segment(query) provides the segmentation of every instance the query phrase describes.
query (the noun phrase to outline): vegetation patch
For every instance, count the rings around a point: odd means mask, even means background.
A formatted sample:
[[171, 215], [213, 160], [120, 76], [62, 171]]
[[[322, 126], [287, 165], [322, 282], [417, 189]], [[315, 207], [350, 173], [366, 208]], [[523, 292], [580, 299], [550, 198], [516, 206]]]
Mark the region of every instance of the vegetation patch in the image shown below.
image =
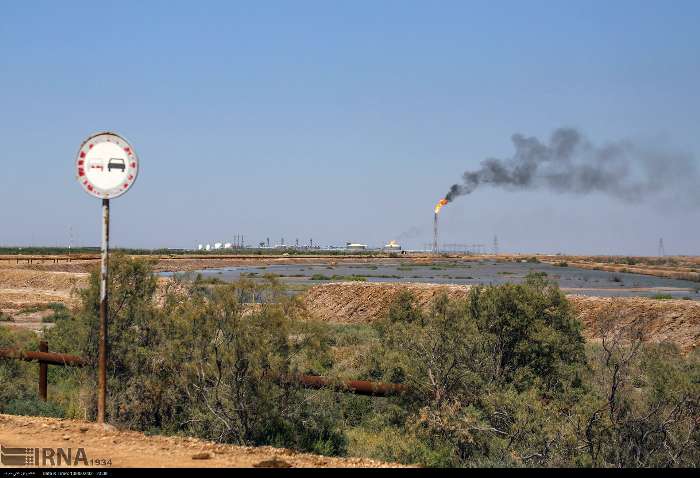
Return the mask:
[[[117, 255], [111, 259], [107, 422], [150, 433], [186, 435], [247, 446], [270, 445], [335, 456], [359, 456], [428, 466], [549, 467], [691, 467], [700, 465], [700, 352], [683, 355], [673, 344], [644, 344], [640, 327], [630, 323], [624, 331], [609, 329], [599, 343], [586, 345], [568, 299], [545, 274], [529, 274], [521, 284], [473, 287], [458, 300], [439, 293], [424, 307], [410, 291], [402, 291], [391, 302], [384, 317], [370, 325], [337, 325], [313, 321], [275, 276], [215, 285], [175, 278], [162, 294], [156, 294], [158, 281], [150, 263]], [[49, 367], [49, 403], [36, 401], [37, 364], [0, 359], [0, 412], [94, 419], [97, 377], [94, 368]], [[76, 354], [95, 364], [97, 355], [99, 275], [96, 271], [81, 294], [81, 306], [73, 312], [56, 307], [54, 311], [68, 314], [44, 334], [52, 351]], [[403, 396], [382, 398], [347, 395], [335, 390], [305, 390], [293, 378], [300, 373], [398, 383], [409, 387]], [[0, 348], [38, 349], [37, 335], [0, 328]], [[603, 317], [597, 322], [603, 327], [612, 322]]]

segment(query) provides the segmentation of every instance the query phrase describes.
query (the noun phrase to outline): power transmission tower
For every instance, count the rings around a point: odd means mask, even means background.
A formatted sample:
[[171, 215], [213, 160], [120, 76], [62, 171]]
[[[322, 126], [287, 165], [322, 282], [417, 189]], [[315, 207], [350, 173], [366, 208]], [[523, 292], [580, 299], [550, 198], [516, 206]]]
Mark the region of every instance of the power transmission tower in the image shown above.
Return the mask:
[[660, 257], [664, 257], [665, 255], [665, 251], [664, 247], [663, 238], [661, 238], [659, 239], [658, 250], [658, 256]]
[[493, 251], [494, 255], [498, 255], [499, 251], [499, 247], [497, 235], [494, 235], [493, 244]]

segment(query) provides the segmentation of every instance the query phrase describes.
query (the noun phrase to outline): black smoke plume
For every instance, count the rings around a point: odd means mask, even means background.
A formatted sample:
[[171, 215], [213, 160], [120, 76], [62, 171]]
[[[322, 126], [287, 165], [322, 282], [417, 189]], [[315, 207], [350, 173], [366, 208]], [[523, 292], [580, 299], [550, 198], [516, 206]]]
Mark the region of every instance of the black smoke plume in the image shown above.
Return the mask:
[[690, 155], [666, 152], [662, 149], [642, 147], [626, 140], [601, 146], [594, 145], [575, 129], [561, 128], [554, 131], [547, 143], [535, 138], [516, 134], [511, 137], [516, 151], [511, 158], [503, 159], [489, 158], [482, 161], [480, 169], [464, 172], [462, 183], [453, 185], [444, 198], [451, 202], [458, 196], [469, 194], [481, 185], [489, 185], [508, 189], [519, 190], [546, 188], [555, 192], [585, 194], [598, 192], [629, 201], [638, 201], [650, 195], [673, 189], [682, 184], [690, 185], [693, 190], [689, 193], [697, 200], [697, 183], [691, 184], [697, 177], [693, 159]]

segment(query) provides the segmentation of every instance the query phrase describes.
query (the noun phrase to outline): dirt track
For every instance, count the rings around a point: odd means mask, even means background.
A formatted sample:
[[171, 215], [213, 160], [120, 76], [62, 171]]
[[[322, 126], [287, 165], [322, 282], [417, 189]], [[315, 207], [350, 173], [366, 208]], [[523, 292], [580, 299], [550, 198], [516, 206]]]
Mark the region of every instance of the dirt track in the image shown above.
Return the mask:
[[13, 416], [0, 414], [0, 444], [6, 447], [72, 448], [74, 455], [79, 447], [84, 449], [88, 459], [111, 459], [113, 468], [126, 467], [146, 467], [150, 468], [169, 467], [351, 467], [373, 468], [398, 466], [367, 459], [351, 458], [333, 458], [295, 452], [290, 450], [267, 447], [244, 447], [219, 444], [193, 438], [181, 437], [149, 436], [133, 431], [106, 430], [94, 423], [38, 417]]
[[[632, 324], [639, 325], [645, 334], [645, 340], [652, 342], [669, 341], [675, 343], [685, 352], [700, 346], [700, 303], [695, 301], [673, 300], [661, 300], [642, 298], [604, 298], [569, 295], [577, 316], [584, 326], [584, 336], [591, 341], [600, 339], [606, 320], [610, 320], [613, 330]], [[303, 299], [308, 311], [319, 320], [343, 323], [368, 323], [386, 314], [389, 304], [401, 290], [411, 290], [422, 308], [428, 307], [436, 295], [444, 291], [452, 298], [464, 298], [468, 294], [469, 286], [449, 286], [430, 284], [401, 284], [344, 282], [314, 286], [304, 294]]]

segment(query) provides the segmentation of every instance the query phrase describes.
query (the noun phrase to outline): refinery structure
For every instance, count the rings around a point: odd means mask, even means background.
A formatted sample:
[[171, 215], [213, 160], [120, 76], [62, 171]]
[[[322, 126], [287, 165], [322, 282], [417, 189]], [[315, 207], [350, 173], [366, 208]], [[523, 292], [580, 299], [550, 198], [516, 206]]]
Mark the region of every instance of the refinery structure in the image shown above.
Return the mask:
[[364, 252], [362, 251], [375, 252], [400, 253], [404, 254], [408, 251], [401, 246], [396, 240], [391, 240], [382, 246], [377, 246], [373, 247], [364, 243], [348, 241], [343, 245], [332, 245], [322, 246], [315, 243], [312, 238], [306, 243], [301, 243], [297, 238], [292, 245], [285, 242], [283, 237], [278, 243], [271, 243], [269, 238], [254, 244], [245, 243], [242, 235], [236, 235], [231, 241], [223, 240], [197, 244], [195, 250], [203, 253], [216, 251], [253, 250], [275, 250], [318, 251], [322, 250], [331, 251]]
[[[469, 255], [489, 253], [492, 246], [496, 251], [497, 245], [491, 246], [484, 243], [444, 243], [438, 244], [437, 229], [437, 214], [435, 214], [434, 233], [433, 242], [425, 243], [419, 248], [406, 248], [395, 240], [388, 241], [383, 246], [371, 245], [361, 242], [348, 241], [342, 245], [322, 245], [310, 240], [306, 243], [301, 243], [298, 239], [289, 245], [282, 239], [277, 242], [273, 242], [269, 239], [252, 244], [244, 242], [242, 236], [237, 236], [232, 240], [223, 240], [197, 244], [192, 250], [202, 253], [231, 251], [231, 253], [245, 251], [258, 251], [262, 250], [292, 252], [320, 252], [318, 251], [357, 253], [376, 253], [399, 254], [403, 255], [411, 253], [452, 253]], [[497, 244], [496, 238], [493, 243]]]

